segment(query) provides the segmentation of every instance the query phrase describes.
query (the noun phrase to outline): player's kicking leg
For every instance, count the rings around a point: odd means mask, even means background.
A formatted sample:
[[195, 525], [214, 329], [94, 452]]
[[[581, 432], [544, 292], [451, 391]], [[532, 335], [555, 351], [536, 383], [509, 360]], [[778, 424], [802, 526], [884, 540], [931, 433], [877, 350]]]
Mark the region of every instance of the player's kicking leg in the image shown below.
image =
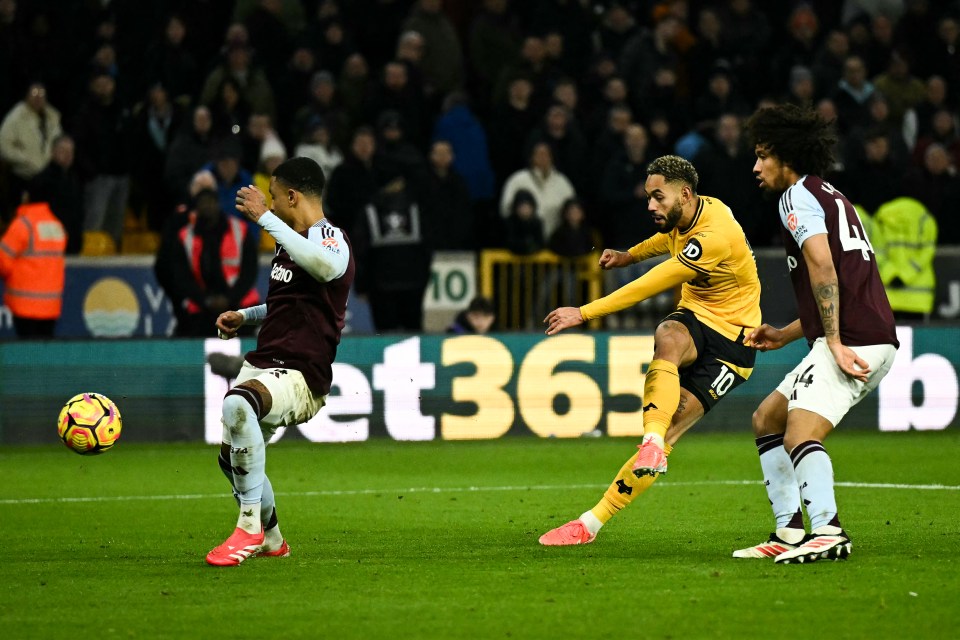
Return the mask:
[[251, 381], [239, 385], [228, 391], [223, 403], [223, 420], [225, 435], [229, 437], [229, 455], [234, 491], [240, 503], [240, 513], [235, 530], [224, 542], [209, 552], [206, 558], [207, 563], [217, 566], [236, 566], [262, 549], [265, 540], [264, 529], [261, 519], [262, 495], [265, 482], [265, 444], [259, 423], [260, 418], [268, 412], [270, 407], [270, 394], [262, 384]]
[[[592, 543], [601, 528], [615, 515], [649, 488], [658, 477], [658, 473], [641, 477], [635, 475], [634, 470], [640, 451], [637, 451], [621, 468], [599, 502], [590, 510], [584, 513], [580, 517], [542, 535], [539, 539], [540, 544], [547, 546], [564, 546]], [[681, 393], [681, 398], [678, 409], [674, 416], [664, 447], [665, 455], [669, 455], [674, 443], [703, 416], [704, 412], [700, 403], [690, 392], [684, 389]]]

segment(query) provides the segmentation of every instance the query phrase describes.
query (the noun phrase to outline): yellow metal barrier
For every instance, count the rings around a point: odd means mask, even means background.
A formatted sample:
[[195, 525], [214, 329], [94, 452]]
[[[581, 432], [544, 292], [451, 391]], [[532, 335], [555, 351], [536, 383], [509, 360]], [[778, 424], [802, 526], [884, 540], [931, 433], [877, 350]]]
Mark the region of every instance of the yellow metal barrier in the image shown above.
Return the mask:
[[[579, 306], [603, 296], [603, 276], [598, 264], [600, 254], [596, 252], [576, 258], [565, 258], [547, 250], [526, 256], [520, 256], [504, 249], [489, 249], [481, 252], [479, 276], [481, 294], [494, 301], [497, 312], [497, 323], [502, 330], [543, 330], [542, 321], [549, 311], [561, 306]], [[593, 329], [600, 328], [600, 319], [588, 321], [588, 326]]]

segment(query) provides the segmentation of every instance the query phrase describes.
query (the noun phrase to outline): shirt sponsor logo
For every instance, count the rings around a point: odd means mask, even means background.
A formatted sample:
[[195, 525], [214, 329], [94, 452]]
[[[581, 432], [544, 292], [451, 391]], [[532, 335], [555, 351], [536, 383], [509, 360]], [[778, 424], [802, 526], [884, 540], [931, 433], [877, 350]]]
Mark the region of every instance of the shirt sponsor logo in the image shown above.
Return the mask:
[[274, 265], [271, 270], [270, 279], [286, 283], [290, 282], [292, 278], [292, 271], [280, 265]]
[[332, 237], [328, 237], [323, 239], [321, 243], [324, 246], [332, 249], [336, 249], [339, 247], [339, 243], [337, 239]]
[[681, 254], [689, 260], [696, 260], [700, 258], [703, 252], [702, 247], [698, 241], [694, 238], [691, 238], [684, 247]]
[[794, 213], [790, 213], [787, 217], [787, 224], [788, 228], [792, 231], [796, 231], [798, 226], [798, 222], [797, 217]]

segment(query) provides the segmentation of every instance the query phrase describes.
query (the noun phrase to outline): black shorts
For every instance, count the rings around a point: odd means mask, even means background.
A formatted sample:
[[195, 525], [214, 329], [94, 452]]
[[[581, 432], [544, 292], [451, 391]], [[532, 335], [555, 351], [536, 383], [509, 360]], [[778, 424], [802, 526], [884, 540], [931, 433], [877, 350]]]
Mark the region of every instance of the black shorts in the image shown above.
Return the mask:
[[723, 397], [746, 380], [752, 372], [756, 356], [755, 350], [742, 344], [745, 336], [742, 331], [736, 341], [729, 339], [701, 322], [691, 310], [679, 309], [664, 318], [661, 322], [669, 320], [680, 322], [688, 329], [698, 353], [697, 359], [689, 366], [679, 370], [681, 387], [687, 390], [699, 399], [706, 413]]

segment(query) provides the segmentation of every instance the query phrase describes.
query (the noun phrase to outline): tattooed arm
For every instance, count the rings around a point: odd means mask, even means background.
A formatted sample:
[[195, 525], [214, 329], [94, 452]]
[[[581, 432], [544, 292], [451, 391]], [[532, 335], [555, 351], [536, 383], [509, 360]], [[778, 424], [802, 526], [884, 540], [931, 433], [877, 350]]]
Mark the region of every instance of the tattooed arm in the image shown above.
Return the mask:
[[840, 333], [840, 298], [838, 278], [834, 265], [827, 234], [816, 234], [808, 237], [802, 244], [802, 252], [808, 269], [812, 291], [817, 302], [826, 342], [841, 370], [850, 377], [865, 382], [869, 371], [868, 364], [853, 351], [842, 344]]

